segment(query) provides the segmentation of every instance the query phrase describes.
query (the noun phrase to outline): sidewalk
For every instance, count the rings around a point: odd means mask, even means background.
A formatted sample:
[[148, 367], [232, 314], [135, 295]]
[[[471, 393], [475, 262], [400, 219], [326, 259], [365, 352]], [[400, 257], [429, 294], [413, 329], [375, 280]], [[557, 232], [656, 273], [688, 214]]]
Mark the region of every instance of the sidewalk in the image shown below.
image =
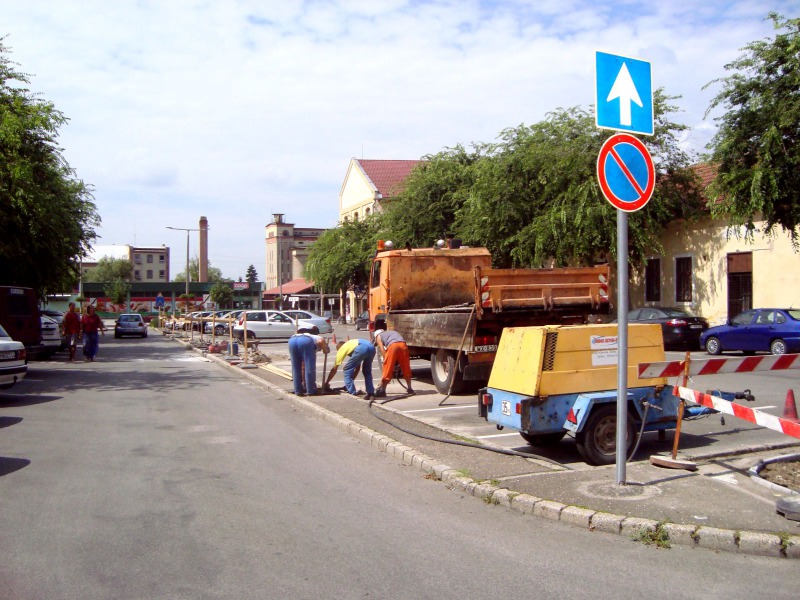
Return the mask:
[[[617, 485], [615, 465], [583, 471], [567, 470], [549, 461], [506, 455], [461, 445], [464, 440], [394, 411], [390, 402], [375, 405], [346, 393], [302, 398], [291, 394], [292, 383], [281, 363], [246, 369], [229, 365], [222, 355], [206, 354], [208, 358], [231, 369], [409, 465], [440, 479], [449, 487], [483, 498], [487, 503], [501, 505], [517, 511], [598, 531], [608, 532], [659, 545], [680, 544], [718, 550], [776, 557], [800, 558], [800, 522], [786, 519], [776, 513], [775, 502], [790, 492], [748, 475], [748, 469], [760, 460], [783, 454], [800, 454], [800, 448], [790, 448], [783, 452], [752, 452], [736, 457], [714, 457], [695, 450], [690, 458], [699, 466], [695, 472], [654, 467], [647, 460], [628, 464], [624, 485]], [[449, 439], [454, 445], [430, 439]]]

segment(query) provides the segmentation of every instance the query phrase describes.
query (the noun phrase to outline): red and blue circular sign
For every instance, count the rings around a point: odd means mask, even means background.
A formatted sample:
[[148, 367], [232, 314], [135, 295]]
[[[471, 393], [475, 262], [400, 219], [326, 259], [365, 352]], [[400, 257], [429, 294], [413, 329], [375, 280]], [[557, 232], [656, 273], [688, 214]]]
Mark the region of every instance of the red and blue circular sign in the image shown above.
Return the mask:
[[653, 162], [648, 150], [638, 138], [628, 134], [615, 134], [603, 144], [597, 162], [597, 173], [602, 193], [613, 206], [625, 212], [634, 212], [645, 206], [652, 196], [655, 184], [655, 171]]

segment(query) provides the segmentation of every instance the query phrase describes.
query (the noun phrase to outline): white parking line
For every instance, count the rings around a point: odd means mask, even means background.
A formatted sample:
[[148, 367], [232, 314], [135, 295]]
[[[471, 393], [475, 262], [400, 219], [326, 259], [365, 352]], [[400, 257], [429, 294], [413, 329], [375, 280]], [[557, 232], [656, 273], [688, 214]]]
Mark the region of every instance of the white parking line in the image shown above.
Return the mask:
[[466, 405], [462, 405], [436, 408], [427, 409], [405, 410], [402, 412], [407, 413], [418, 413], [431, 412], [453, 410], [458, 410], [466, 408], [471, 409], [475, 408], [475, 404], [470, 404]]

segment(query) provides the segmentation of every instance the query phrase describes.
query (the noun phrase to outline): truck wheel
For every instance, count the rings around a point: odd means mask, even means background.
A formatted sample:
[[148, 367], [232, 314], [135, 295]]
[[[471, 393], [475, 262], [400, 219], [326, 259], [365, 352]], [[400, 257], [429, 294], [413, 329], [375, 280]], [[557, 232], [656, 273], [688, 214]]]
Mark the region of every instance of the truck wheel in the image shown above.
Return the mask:
[[431, 372], [433, 381], [439, 393], [446, 394], [448, 393], [457, 394], [464, 390], [465, 383], [462, 377], [462, 371], [456, 368], [456, 354], [451, 351], [440, 349], [436, 353], [431, 355]]
[[554, 432], [543, 434], [530, 434], [522, 432], [519, 432], [521, 436], [529, 445], [534, 446], [545, 447], [552, 446], [561, 441], [562, 438], [566, 435], [566, 431]]
[[[616, 404], [607, 404], [595, 408], [589, 417], [582, 431], [576, 434], [576, 443], [579, 452], [587, 463], [595, 465], [613, 464], [616, 460], [616, 441], [617, 427]], [[636, 433], [632, 419], [628, 418], [627, 423], [627, 432], [626, 455], [630, 453], [635, 441]]]

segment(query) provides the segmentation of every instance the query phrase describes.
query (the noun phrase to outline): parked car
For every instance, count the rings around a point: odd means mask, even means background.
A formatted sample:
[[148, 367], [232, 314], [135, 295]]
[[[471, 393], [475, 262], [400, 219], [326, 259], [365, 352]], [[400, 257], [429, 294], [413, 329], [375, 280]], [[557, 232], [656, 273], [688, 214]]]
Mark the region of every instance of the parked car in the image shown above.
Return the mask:
[[310, 323], [314, 326], [316, 326], [320, 334], [328, 334], [333, 332], [333, 328], [330, 319], [309, 311], [299, 310], [283, 310], [282, 312], [291, 318], [296, 320], [300, 320], [304, 322]]
[[298, 321], [295, 325], [295, 320], [282, 312], [273, 310], [246, 310], [240, 315], [234, 325], [234, 336], [240, 339], [244, 339], [244, 320], [246, 314], [247, 324], [247, 335], [249, 339], [288, 338], [295, 334], [297, 328], [303, 327], [304, 321]]
[[800, 352], [800, 309], [787, 309], [763, 308], [744, 311], [723, 325], [709, 328], [701, 337], [701, 344], [709, 354], [716, 355], [726, 351], [741, 351], [746, 354], [758, 352], [769, 352], [775, 355]]
[[356, 319], [355, 324], [356, 330], [367, 330], [369, 327], [369, 312], [364, 310]]
[[42, 336], [42, 341], [44, 348], [41, 355], [46, 358], [50, 357], [62, 348], [63, 344], [63, 326], [58, 323], [53, 319], [43, 314], [40, 317]]
[[226, 327], [227, 323], [225, 321], [227, 315], [234, 311], [228, 310], [213, 311], [208, 317], [210, 320], [204, 322], [204, 332], [210, 335], [213, 331], [217, 335], [224, 335], [227, 331]]
[[120, 314], [115, 323], [115, 338], [120, 338], [125, 335], [134, 335], [146, 338], [148, 334], [147, 327], [141, 314], [135, 313], [130, 314]]
[[1, 325], [0, 328], [0, 389], [9, 389], [16, 383], [24, 378], [27, 372], [27, 355], [25, 347], [23, 343], [13, 340]]
[[663, 339], [665, 349], [678, 349], [683, 348], [700, 349], [700, 335], [710, 327], [707, 319], [695, 315], [685, 308], [653, 306], [654, 307], [645, 307], [633, 310], [628, 313], [628, 323], [661, 324]]

